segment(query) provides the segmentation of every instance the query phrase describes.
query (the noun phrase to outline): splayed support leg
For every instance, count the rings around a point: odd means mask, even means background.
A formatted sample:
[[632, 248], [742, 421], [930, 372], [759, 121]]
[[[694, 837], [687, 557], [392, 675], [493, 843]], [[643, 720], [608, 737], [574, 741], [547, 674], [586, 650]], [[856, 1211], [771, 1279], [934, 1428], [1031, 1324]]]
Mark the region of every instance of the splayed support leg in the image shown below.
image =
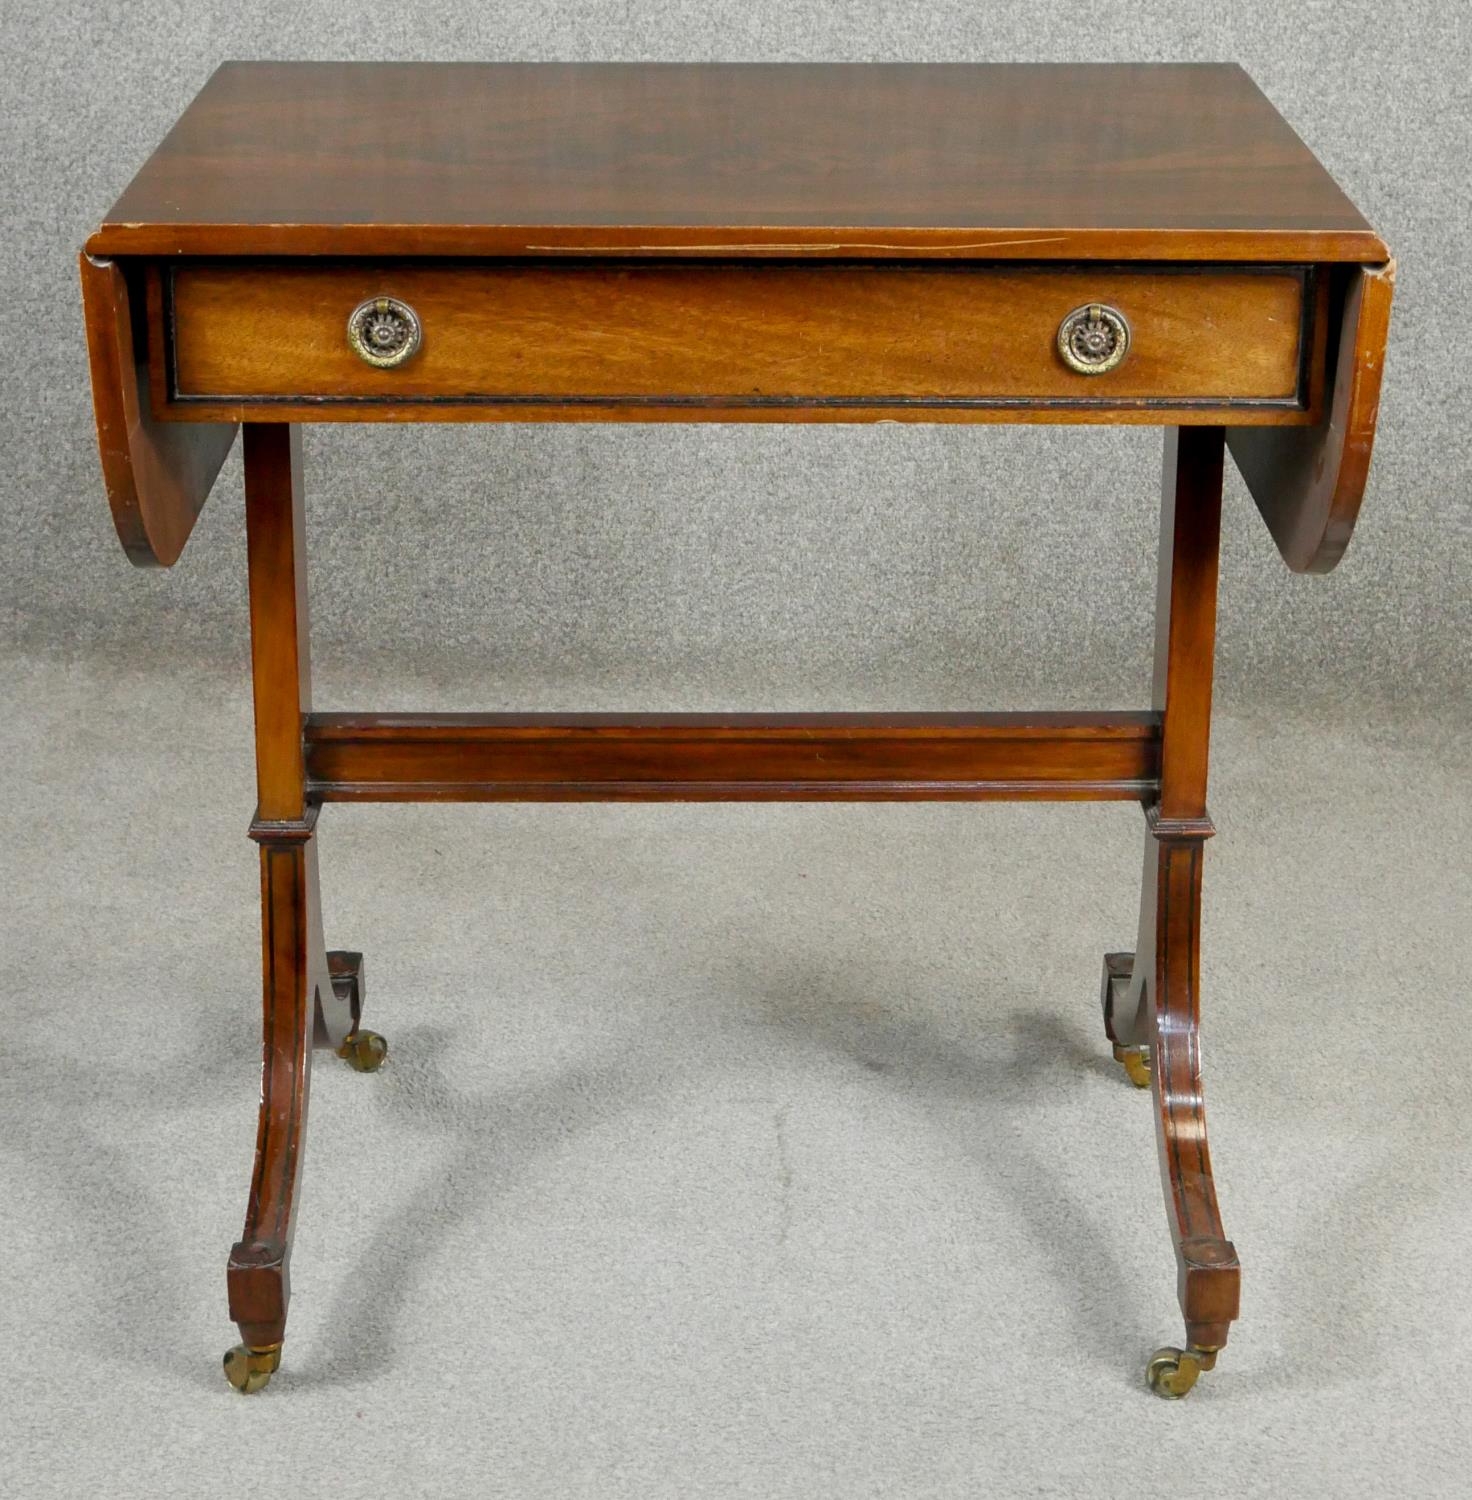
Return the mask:
[[254, 1169], [244, 1229], [228, 1260], [229, 1310], [243, 1341], [224, 1356], [225, 1376], [244, 1394], [264, 1388], [279, 1365], [290, 1296], [289, 1263], [304, 1145], [313, 1046], [331, 1047], [364, 1072], [379, 1066], [387, 1049], [380, 1038], [360, 1030], [362, 955], [328, 953], [323, 942], [315, 844], [316, 805], [307, 794], [302, 728], [310, 708], [300, 443], [296, 428], [247, 424], [244, 447], [259, 808], [250, 833], [260, 847], [263, 933], [263, 1037], [261, 1098]]
[[1162, 717], [1160, 797], [1149, 807], [1139, 935], [1135, 954], [1107, 954], [1102, 992], [1106, 1034], [1137, 1084], [1151, 1087], [1167, 1213], [1178, 1266], [1178, 1294], [1186, 1326], [1186, 1347], [1160, 1349], [1148, 1364], [1147, 1379], [1155, 1393], [1171, 1399], [1186, 1395], [1202, 1371], [1212, 1368], [1239, 1308], [1240, 1266], [1218, 1211], [1206, 1131], [1199, 1038], [1201, 881], [1204, 846], [1213, 831], [1205, 803], [1209, 741], [1224, 434], [1215, 428], [1184, 428], [1167, 434], [1162, 520], [1154, 702]]

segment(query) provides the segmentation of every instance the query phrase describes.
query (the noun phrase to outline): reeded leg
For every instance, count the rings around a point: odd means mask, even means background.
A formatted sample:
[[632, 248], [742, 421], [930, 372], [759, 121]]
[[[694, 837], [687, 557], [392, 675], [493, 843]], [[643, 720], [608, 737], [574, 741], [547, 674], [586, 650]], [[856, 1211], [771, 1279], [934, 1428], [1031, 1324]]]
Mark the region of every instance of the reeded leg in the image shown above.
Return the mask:
[[1186, 1327], [1186, 1347], [1159, 1349], [1147, 1368], [1148, 1383], [1157, 1394], [1174, 1400], [1188, 1393], [1200, 1372], [1213, 1366], [1239, 1310], [1240, 1268], [1234, 1247], [1225, 1235], [1215, 1193], [1204, 1110], [1199, 1031], [1199, 967], [1202, 858], [1210, 824], [1169, 822], [1152, 813], [1139, 949], [1150, 957], [1142, 964], [1137, 953], [1127, 994], [1118, 997], [1110, 1022], [1118, 1046], [1131, 1047], [1145, 1037], [1151, 1060], [1148, 1080], [1155, 1102], [1158, 1152], [1170, 1229], [1178, 1266], [1178, 1295]]
[[264, 952], [264, 1036], [262, 1086], [255, 1165], [244, 1231], [230, 1255], [227, 1270], [230, 1316], [237, 1323], [242, 1341], [225, 1355], [225, 1375], [236, 1389], [248, 1394], [263, 1388], [279, 1366], [289, 1299], [289, 1259], [295, 1221], [295, 1204], [304, 1151], [312, 1045], [334, 1049], [359, 1071], [376, 1071], [387, 1055], [387, 1044], [377, 1034], [360, 1030], [363, 964], [361, 953], [328, 953], [322, 943], [315, 844], [310, 818], [294, 829], [256, 825], [252, 834], [261, 844]]
[[225, 1356], [225, 1372], [232, 1385], [246, 1394], [263, 1387], [279, 1364], [289, 1299], [289, 1262], [307, 1118], [311, 1056], [318, 996], [330, 983], [315, 900], [316, 870], [310, 823], [304, 820], [296, 829], [252, 830], [261, 845], [264, 974], [262, 1083], [255, 1162], [244, 1229], [226, 1264], [230, 1314], [243, 1342]]

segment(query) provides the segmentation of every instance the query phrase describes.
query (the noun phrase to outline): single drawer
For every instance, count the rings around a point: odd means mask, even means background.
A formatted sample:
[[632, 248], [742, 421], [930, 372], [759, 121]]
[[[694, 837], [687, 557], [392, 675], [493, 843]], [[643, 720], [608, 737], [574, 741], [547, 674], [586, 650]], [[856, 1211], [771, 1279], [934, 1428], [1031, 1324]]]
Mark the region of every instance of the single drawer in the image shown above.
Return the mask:
[[[369, 262], [193, 262], [168, 265], [161, 274], [158, 337], [167, 343], [165, 404], [307, 404], [327, 410], [406, 406], [822, 408], [1224, 408], [1307, 410], [1313, 273], [1302, 267], [1023, 267], [973, 263]], [[348, 325], [359, 308], [356, 345]]]

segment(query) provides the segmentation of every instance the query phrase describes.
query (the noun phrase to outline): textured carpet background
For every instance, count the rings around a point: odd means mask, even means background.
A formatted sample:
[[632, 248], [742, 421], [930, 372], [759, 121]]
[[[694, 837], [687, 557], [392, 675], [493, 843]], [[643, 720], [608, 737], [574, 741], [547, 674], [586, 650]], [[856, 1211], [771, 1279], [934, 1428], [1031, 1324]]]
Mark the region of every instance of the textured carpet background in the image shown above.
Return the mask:
[[1165, 1495], [1192, 1486], [1229, 1497], [1465, 1497], [1472, 1452], [1464, 1415], [1472, 1368], [1472, 1170], [1465, 1139], [1472, 756], [1462, 735], [1228, 715], [1220, 721], [1202, 966], [1211, 1135], [1227, 1227], [1244, 1259], [1244, 1312], [1219, 1369], [1179, 1406], [1153, 1400], [1140, 1377], [1151, 1347], [1181, 1337], [1148, 1099], [1125, 1084], [1098, 1031], [1099, 955], [1133, 935], [1142, 820], [1129, 806], [332, 807], [321, 822], [328, 941], [367, 949], [368, 1011], [395, 1051], [373, 1078], [318, 1059], [285, 1368], [260, 1397], [236, 1397], [216, 1367], [229, 1342], [222, 1267], [245, 1207], [258, 1067], [257, 870], [242, 827], [252, 777], [243, 680], [184, 666], [168, 676], [9, 660], [0, 698], [5, 954], [0, 976], [0, 1462], [7, 1497], [274, 1495], [642, 1500]]
[[[1472, 757], [1468, 750], [1472, 574], [1466, 323], [1472, 40], [1463, 4], [1062, 2], [445, 3], [20, 4], [0, 3], [0, 284], [4, 289], [0, 502], [0, 1228], [0, 1491], [11, 1496], [381, 1495], [887, 1497], [1168, 1493], [1189, 1481], [1228, 1496], [1466, 1495], [1472, 1182], [1460, 1120], [1472, 1077], [1464, 977], [1472, 970]], [[321, 828], [329, 942], [367, 948], [370, 1014], [395, 1047], [383, 1076], [318, 1067], [286, 1370], [250, 1403], [225, 1388], [223, 1258], [241, 1220], [253, 1132], [259, 979], [238, 455], [232, 459], [177, 570], [136, 573], [116, 548], [96, 469], [74, 263], [80, 241], [211, 68], [223, 57], [1239, 59], [1398, 251], [1400, 279], [1376, 468], [1357, 541], [1329, 579], [1292, 578], [1235, 478], [1228, 506], [1203, 973], [1213, 1142], [1228, 1228], [1245, 1261], [1244, 1316], [1221, 1368], [1181, 1407], [1150, 1401], [1138, 1379], [1148, 1349], [1180, 1334], [1147, 1102], [1122, 1083], [1097, 1032], [1098, 958], [1134, 933], [1141, 820], [1117, 807], [332, 808]], [[322, 707], [1128, 707], [1147, 696], [1159, 433], [1025, 430], [617, 427], [308, 432], [318, 702]]]

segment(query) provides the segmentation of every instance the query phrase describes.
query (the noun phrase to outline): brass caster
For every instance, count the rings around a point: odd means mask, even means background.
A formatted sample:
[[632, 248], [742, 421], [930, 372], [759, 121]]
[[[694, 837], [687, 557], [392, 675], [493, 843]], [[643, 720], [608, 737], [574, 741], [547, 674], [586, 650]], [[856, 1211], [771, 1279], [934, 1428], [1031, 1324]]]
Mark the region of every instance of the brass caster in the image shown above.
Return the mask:
[[1115, 1043], [1113, 1050], [1115, 1059], [1122, 1064], [1131, 1083], [1139, 1089], [1148, 1089], [1151, 1085], [1151, 1064], [1149, 1047], [1127, 1047]]
[[243, 1394], [251, 1394], [264, 1388], [280, 1365], [282, 1345], [278, 1344], [254, 1348], [243, 1344], [235, 1346], [225, 1354], [223, 1362], [224, 1373], [231, 1386]]
[[1157, 1396], [1167, 1400], [1180, 1400], [1190, 1393], [1201, 1373], [1214, 1367], [1217, 1350], [1200, 1348], [1184, 1350], [1173, 1347], [1166, 1347], [1156, 1350], [1147, 1365], [1146, 1376], [1148, 1385]]
[[359, 1030], [351, 1033], [338, 1049], [338, 1055], [349, 1063], [354, 1070], [366, 1073], [375, 1072], [382, 1066], [388, 1054], [388, 1045], [384, 1037], [373, 1031]]

